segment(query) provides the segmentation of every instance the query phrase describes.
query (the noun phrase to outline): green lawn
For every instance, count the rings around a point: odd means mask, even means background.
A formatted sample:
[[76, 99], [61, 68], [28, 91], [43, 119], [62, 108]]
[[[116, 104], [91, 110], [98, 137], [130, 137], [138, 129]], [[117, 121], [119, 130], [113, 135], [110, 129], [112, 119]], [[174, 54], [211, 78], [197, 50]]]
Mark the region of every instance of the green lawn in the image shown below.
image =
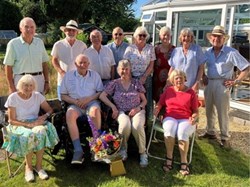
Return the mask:
[[[91, 162], [89, 158], [85, 160], [84, 164], [78, 167], [74, 167], [70, 165], [69, 161], [65, 160], [62, 151], [56, 156], [56, 161], [53, 161], [51, 157], [47, 155], [45, 156], [44, 167], [48, 172], [50, 179], [46, 181], [42, 181], [37, 176], [35, 183], [27, 184], [24, 179], [24, 169], [21, 170], [18, 175], [13, 178], [8, 178], [8, 172], [6, 164], [3, 160], [0, 163], [0, 186], [41, 186], [45, 187], [54, 186], [87, 186], [118, 187], [131, 186], [135, 187], [140, 186], [155, 186], [159, 187], [168, 186], [181, 186], [214, 187], [212, 186], [221, 187], [234, 186], [241, 187], [250, 186], [249, 171], [249, 161], [250, 157], [243, 154], [237, 151], [221, 149], [215, 142], [209, 142], [206, 140], [200, 140], [196, 139], [194, 146], [193, 159], [191, 167], [191, 175], [184, 177], [178, 173], [179, 169], [179, 165], [174, 165], [174, 169], [169, 173], [164, 173], [161, 168], [163, 162], [152, 158], [149, 159], [149, 166], [146, 168], [140, 168], [138, 161], [138, 155], [136, 146], [131, 145], [129, 151], [129, 157], [125, 164], [127, 174], [123, 176], [111, 177], [108, 164]], [[154, 143], [151, 150], [155, 153], [160, 155], [164, 154], [164, 148], [163, 144], [156, 144]], [[175, 154], [175, 159], [178, 160], [178, 151]]]

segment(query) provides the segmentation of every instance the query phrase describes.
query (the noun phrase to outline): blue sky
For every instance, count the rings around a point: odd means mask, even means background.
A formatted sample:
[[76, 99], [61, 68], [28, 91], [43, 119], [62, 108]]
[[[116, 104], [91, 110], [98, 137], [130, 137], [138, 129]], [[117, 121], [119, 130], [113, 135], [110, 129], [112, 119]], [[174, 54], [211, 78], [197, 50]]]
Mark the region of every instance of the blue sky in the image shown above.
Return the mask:
[[134, 11], [135, 9], [135, 16], [136, 18], [140, 18], [141, 14], [141, 9], [140, 11], [141, 6], [145, 4], [151, 0], [137, 0], [137, 4], [136, 2], [133, 6]]

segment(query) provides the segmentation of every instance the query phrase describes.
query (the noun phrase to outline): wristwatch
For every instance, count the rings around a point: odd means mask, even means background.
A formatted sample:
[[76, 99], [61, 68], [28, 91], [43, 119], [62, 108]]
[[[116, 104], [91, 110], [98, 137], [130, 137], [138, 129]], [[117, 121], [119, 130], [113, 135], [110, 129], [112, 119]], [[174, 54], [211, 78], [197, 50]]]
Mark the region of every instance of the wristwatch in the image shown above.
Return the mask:
[[238, 85], [242, 82], [241, 81], [236, 79], [234, 82], [234, 85]]

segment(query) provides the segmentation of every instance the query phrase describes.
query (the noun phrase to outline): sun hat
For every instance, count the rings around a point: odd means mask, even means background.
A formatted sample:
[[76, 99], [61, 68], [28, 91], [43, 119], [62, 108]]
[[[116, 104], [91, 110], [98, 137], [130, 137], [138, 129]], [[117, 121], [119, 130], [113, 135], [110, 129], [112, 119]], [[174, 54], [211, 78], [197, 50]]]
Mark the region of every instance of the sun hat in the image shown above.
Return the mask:
[[70, 22], [67, 22], [66, 26], [62, 26], [61, 25], [60, 30], [62, 30], [64, 33], [65, 29], [73, 29], [78, 31], [78, 33], [80, 33], [84, 31], [80, 29], [78, 29], [78, 25], [76, 21], [72, 20], [68, 21]]
[[208, 40], [210, 41], [211, 35], [218, 35], [226, 37], [225, 38], [225, 44], [229, 38], [229, 36], [230, 35], [226, 34], [225, 29], [223, 26], [220, 26], [218, 25], [214, 27], [212, 31], [212, 32], [206, 34]]

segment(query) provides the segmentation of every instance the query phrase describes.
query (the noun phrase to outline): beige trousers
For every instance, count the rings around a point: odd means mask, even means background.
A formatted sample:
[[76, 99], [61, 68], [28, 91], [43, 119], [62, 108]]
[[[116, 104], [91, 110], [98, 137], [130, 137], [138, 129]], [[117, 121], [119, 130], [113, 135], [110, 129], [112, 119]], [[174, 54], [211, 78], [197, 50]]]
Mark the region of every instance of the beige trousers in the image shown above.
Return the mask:
[[217, 80], [209, 80], [208, 84], [205, 88], [204, 92], [205, 100], [206, 113], [207, 121], [207, 133], [211, 135], [215, 135], [216, 110], [217, 112], [218, 120], [220, 129], [221, 137], [222, 140], [228, 140], [230, 136], [229, 133], [229, 116], [228, 114], [230, 106], [230, 90], [229, 90], [223, 85], [224, 79], [219, 79]]
[[118, 128], [118, 132], [123, 135], [124, 140], [123, 141], [123, 145], [126, 149], [127, 151], [127, 142], [132, 131], [132, 133], [139, 149], [139, 153], [145, 153], [146, 149], [146, 138], [144, 126], [145, 124], [145, 110], [141, 110], [141, 111], [131, 118], [123, 112], [120, 112], [118, 116], [118, 122], [119, 126]]

